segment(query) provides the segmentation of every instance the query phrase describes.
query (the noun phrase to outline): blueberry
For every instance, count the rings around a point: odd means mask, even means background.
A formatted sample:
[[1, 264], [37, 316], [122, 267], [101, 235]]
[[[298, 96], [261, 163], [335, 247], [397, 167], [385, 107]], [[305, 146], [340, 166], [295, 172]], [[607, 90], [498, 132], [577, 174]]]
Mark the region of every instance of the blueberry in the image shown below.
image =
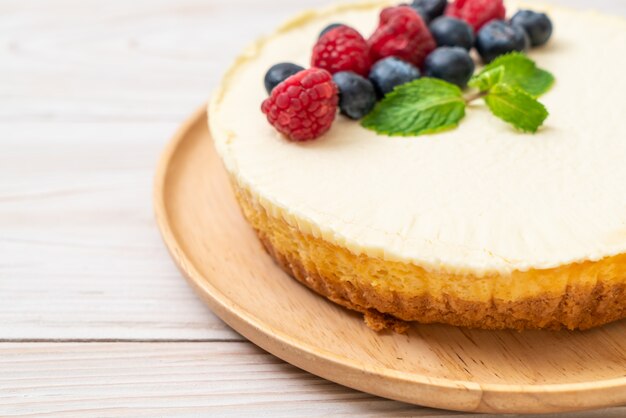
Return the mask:
[[369, 75], [369, 79], [373, 84], [379, 98], [381, 98], [390, 92], [397, 86], [404, 84], [419, 78], [421, 74], [418, 68], [407, 62], [395, 57], [388, 57], [377, 62], [372, 68]]
[[425, 63], [425, 75], [443, 80], [456, 85], [462, 88], [466, 87], [467, 83], [474, 73], [475, 65], [467, 50], [460, 47], [446, 47], [438, 48], [427, 57]]
[[347, 71], [335, 73], [333, 76], [333, 80], [338, 87], [339, 91], [339, 106], [342, 114], [352, 119], [357, 120], [362, 118], [372, 111], [376, 103], [377, 99], [374, 87], [369, 80], [353, 72]]
[[320, 38], [330, 31], [336, 28], [341, 27], [346, 25], [339, 23], [334, 23], [327, 26], [327, 27], [323, 29], [319, 35], [319, 39]]
[[474, 46], [474, 33], [473, 29], [468, 23], [463, 20], [452, 17], [443, 16], [435, 19], [430, 25], [430, 30], [437, 43], [438, 46], [456, 46], [461, 47], [469, 51]]
[[514, 26], [502, 20], [494, 20], [484, 26], [478, 33], [476, 43], [476, 47], [484, 62], [489, 63], [499, 56], [508, 53], [515, 51], [525, 51], [529, 46], [530, 42], [526, 33], [520, 26]]
[[424, 17], [427, 23], [440, 16], [443, 14], [447, 6], [447, 0], [413, 0], [411, 6], [418, 11]]
[[552, 35], [553, 27], [551, 20], [545, 13], [539, 13], [528, 10], [520, 10], [515, 14], [511, 20], [511, 25], [522, 27], [528, 35], [532, 46], [540, 46], [546, 44]]
[[264, 83], [266, 89], [269, 95], [275, 87], [291, 76], [305, 69], [304, 68], [295, 64], [289, 63], [280, 63], [271, 67], [268, 71], [265, 76]]

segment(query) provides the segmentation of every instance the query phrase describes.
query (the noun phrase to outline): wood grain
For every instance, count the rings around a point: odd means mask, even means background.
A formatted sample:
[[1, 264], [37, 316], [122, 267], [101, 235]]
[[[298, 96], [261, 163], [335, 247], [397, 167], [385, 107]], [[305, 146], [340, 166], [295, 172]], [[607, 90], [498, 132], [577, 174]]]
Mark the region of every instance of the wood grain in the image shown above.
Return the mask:
[[[0, 344], [0, 412], [2, 416], [42, 417], [165, 416], [208, 416], [235, 417], [245, 416], [266, 417], [301, 416], [433, 417], [449, 418], [464, 415], [450, 412], [421, 408], [373, 397], [324, 381], [285, 363], [247, 343], [221, 343], [65, 344], [61, 343], [29, 344]], [[626, 415], [626, 407], [601, 411], [541, 416], [556, 418], [620, 418]], [[476, 414], [471, 418], [486, 418], [488, 415]]]
[[51, 416], [161, 416], [165, 413], [172, 415], [251, 416], [268, 417], [304, 414], [311, 411], [310, 404], [319, 404], [315, 411], [318, 416], [334, 414], [364, 413], [371, 416], [391, 415], [432, 417], [450, 415], [444, 412], [423, 409], [418, 410], [408, 405], [368, 396], [317, 378], [283, 362], [247, 343], [232, 342], [228, 343], [116, 344], [0, 344], [0, 411], [2, 416], [18, 415], [29, 416], [44, 414]]
[[[173, 339], [240, 339], [197, 300], [182, 280], [161, 243], [154, 221], [151, 197], [154, 169], [161, 149], [187, 114], [206, 98], [233, 57], [248, 42], [298, 10], [316, 3], [276, 1], [270, 6], [251, 1], [112, 1], [108, 2], [57, 0], [48, 2], [0, 1], [0, 233], [0, 339], [62, 338]], [[232, 32], [232, 24], [241, 15], [250, 22]], [[232, 33], [225, 40], [219, 33]]]

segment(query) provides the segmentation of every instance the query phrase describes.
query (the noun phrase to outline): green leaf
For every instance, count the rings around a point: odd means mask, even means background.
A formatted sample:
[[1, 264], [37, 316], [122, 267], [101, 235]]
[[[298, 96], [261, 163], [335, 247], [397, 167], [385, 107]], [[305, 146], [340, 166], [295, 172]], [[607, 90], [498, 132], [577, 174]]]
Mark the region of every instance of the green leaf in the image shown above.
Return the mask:
[[422, 78], [398, 87], [379, 102], [373, 111], [363, 119], [362, 126], [378, 133], [393, 136], [414, 136], [439, 132], [456, 127], [465, 114], [466, 104], [461, 91], [457, 86], [443, 81], [431, 78]]
[[[525, 91], [533, 97], [538, 97], [544, 94], [553, 86], [555, 79], [553, 75], [547, 71], [536, 67], [536, 63], [522, 53], [514, 52], [499, 57], [491, 63], [484, 67], [480, 73], [472, 78], [470, 82], [470, 86], [478, 88], [483, 92], [500, 82], [519, 88]], [[494, 75], [494, 71], [498, 68], [502, 68], [502, 73], [499, 80]]]
[[469, 82], [467, 86], [475, 88], [483, 92], [487, 91], [502, 80], [504, 73], [504, 67], [500, 66], [489, 70], [485, 70], [478, 75], [474, 76]]
[[549, 114], [545, 107], [533, 97], [519, 88], [501, 83], [492, 87], [489, 92], [485, 97], [485, 102], [494, 115], [511, 124], [521, 131], [535, 133], [547, 118]]

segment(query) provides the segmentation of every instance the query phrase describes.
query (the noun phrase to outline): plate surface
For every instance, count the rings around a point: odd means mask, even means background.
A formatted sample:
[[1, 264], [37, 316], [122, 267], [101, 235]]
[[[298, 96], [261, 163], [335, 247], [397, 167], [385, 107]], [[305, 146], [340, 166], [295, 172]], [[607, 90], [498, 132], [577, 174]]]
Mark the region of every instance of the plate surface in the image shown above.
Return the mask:
[[231, 191], [225, 171], [212, 145], [203, 107], [184, 125], [165, 151], [157, 172], [154, 198], [158, 223], [167, 246], [177, 264], [195, 290], [217, 315], [233, 328], [259, 346], [293, 365], [340, 384], [380, 396], [430, 407], [475, 412], [551, 412], [598, 408], [626, 403], [626, 321], [585, 332], [493, 332], [432, 325], [414, 325], [407, 335], [378, 334], [365, 327], [361, 316], [341, 308], [311, 292], [284, 273], [265, 252], [241, 214]]

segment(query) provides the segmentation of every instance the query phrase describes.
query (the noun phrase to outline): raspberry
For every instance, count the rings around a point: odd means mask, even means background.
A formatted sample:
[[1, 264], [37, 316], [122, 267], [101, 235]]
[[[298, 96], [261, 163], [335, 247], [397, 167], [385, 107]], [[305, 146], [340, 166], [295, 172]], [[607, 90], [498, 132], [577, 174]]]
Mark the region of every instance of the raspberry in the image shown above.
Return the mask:
[[344, 25], [341, 25], [330, 30], [323, 34], [314, 47], [310, 66], [324, 69], [328, 71], [332, 74], [343, 71], [352, 71], [363, 76], [367, 76], [371, 66], [369, 54], [369, 48], [366, 41], [359, 32], [352, 28]]
[[329, 130], [336, 116], [338, 105], [338, 90], [329, 71], [317, 68], [313, 68], [296, 73], [274, 88], [269, 98], [262, 103], [262, 112], [267, 115], [268, 121], [280, 132], [295, 142], [311, 140], [319, 137]]
[[464, 20], [470, 24], [476, 33], [487, 23], [495, 19], [502, 20], [506, 18], [506, 10], [502, 0], [456, 0], [452, 3], [450, 3], [446, 10], [445, 14], [449, 16], [456, 17]]
[[370, 56], [374, 62], [386, 57], [394, 56], [421, 68], [427, 55], [431, 53], [436, 47], [436, 43], [423, 19], [413, 8], [406, 6], [385, 8], [380, 15], [380, 22], [377, 29], [368, 41], [370, 48]]

